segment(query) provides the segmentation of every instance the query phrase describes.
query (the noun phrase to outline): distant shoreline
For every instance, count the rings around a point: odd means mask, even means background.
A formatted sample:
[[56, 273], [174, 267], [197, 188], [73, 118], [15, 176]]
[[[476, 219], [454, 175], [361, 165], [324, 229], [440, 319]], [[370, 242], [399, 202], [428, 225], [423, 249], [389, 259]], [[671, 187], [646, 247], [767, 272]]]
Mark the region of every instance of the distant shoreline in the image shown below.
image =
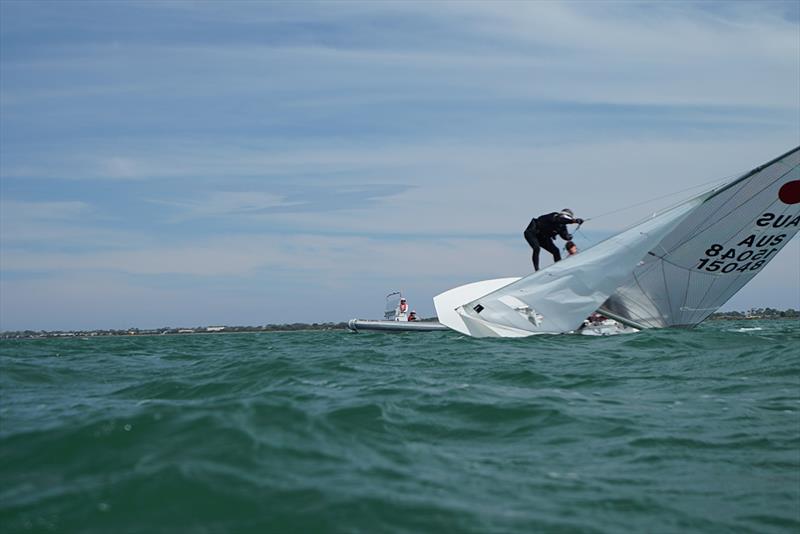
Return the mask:
[[76, 330], [62, 331], [9, 331], [0, 333], [0, 339], [52, 338], [77, 337], [81, 338], [100, 337], [133, 336], [185, 335], [202, 334], [219, 334], [273, 332], [286, 332], [308, 330], [335, 330], [348, 328], [346, 322], [339, 323], [306, 323], [274, 324], [259, 326], [205, 326], [181, 328], [164, 327], [155, 329], [141, 329], [137, 328], [119, 329]]
[[[37, 331], [29, 330], [0, 332], [0, 339], [72, 338], [81, 338], [125, 336], [189, 335], [194, 334], [250, 333], [269, 332], [314, 331], [347, 330], [347, 322], [326, 322], [324, 323], [307, 323], [273, 324], [258, 326], [205, 326], [172, 328], [166, 327], [154, 329], [141, 329], [137, 328], [119, 329], [73, 330], [57, 331]], [[726, 312], [718, 312], [711, 315], [708, 320], [784, 320], [800, 318], [800, 312], [794, 309], [780, 310], [769, 308], [763, 309], [752, 309], [745, 312], [734, 311]], [[422, 319], [421, 321], [437, 321], [436, 317]]]

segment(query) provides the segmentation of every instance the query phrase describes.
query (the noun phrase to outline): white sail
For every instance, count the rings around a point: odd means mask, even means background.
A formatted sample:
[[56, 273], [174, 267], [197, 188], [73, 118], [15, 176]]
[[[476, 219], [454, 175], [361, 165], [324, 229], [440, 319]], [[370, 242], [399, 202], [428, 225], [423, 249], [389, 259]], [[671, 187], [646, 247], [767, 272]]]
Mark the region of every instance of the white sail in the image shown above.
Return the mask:
[[438, 296], [434, 298], [440, 322], [457, 331], [476, 337], [523, 337], [535, 334], [569, 332], [579, 327], [585, 318], [593, 312], [629, 277], [644, 255], [661, 241], [684, 217], [702, 203], [706, 194], [685, 202], [630, 229], [608, 239], [576, 256], [571, 257], [455, 308], [457, 316], [449, 309], [439, 309], [446, 302], [452, 305], [452, 300]]
[[715, 191], [648, 253], [642, 262], [600, 309], [601, 313], [640, 328], [653, 328], [673, 326], [693, 326], [703, 321], [727, 301], [770, 262], [800, 229], [800, 146], [791, 151], [749, 172]]

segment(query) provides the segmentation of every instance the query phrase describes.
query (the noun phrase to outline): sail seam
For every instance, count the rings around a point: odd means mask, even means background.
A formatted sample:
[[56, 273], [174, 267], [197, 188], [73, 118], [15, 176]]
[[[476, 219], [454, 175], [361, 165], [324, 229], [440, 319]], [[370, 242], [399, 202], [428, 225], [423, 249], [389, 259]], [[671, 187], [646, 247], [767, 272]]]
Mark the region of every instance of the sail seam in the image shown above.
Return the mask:
[[[689, 269], [686, 269], [689, 273], [686, 279], [686, 285], [684, 291], [683, 298], [681, 302], [681, 307], [685, 307], [688, 299], [689, 290], [692, 280], [692, 275], [695, 274], [693, 270]], [[683, 268], [683, 267], [672, 263], [664, 259], [663, 261], [672, 265], [679, 268]]]
[[[748, 277], [733, 277], [729, 285], [719, 294], [723, 295], [727, 294], [727, 292], [739, 282], [742, 282], [741, 286], [733, 292], [734, 294], [753, 278], [755, 275]], [[723, 304], [728, 300], [727, 298], [719, 305], [715, 309]]]
[[664, 294], [666, 295], [667, 305], [667, 309], [672, 310], [672, 306], [671, 299], [669, 294], [666, 274], [666, 270], [665, 268], [666, 262], [662, 260], [660, 263], [661, 267], [661, 271], [664, 288]]
[[640, 291], [655, 309], [658, 310], [659, 308], [656, 303], [652, 299], [644, 290], [636, 273], [634, 272], [633, 276], [637, 286], [638, 287]]
[[[674, 246], [673, 250], [679, 248], [689, 241], [701, 235], [702, 233], [711, 228], [722, 219], [717, 220], [708, 226], [705, 226], [708, 222], [710, 220], [714, 221], [714, 217], [727, 206], [729, 200], [721, 204], [713, 211], [707, 215], [705, 219], [701, 220], [688, 234], [688, 237], [683, 241]], [[744, 181], [739, 184], [739, 189], [734, 192], [732, 198], [739, 194], [747, 185]], [[723, 216], [723, 219], [733, 213], [732, 209], [727, 215]], [[714, 194], [711, 198], [718, 196], [718, 194]]]
[[[702, 309], [702, 307], [712, 288], [714, 288], [718, 281], [719, 281], [719, 277], [715, 277], [717, 278], [713, 279], [706, 289], [706, 291], [698, 302], [696, 310]], [[695, 323], [695, 317], [698, 311], [694, 311], [690, 316], [690, 322]], [[702, 322], [702, 318], [699, 322]]]
[[[639, 277], [643, 277], [651, 272], [658, 267], [658, 262], [654, 262], [640, 268], [640, 273], [633, 272], [632, 275], [641, 294], [647, 297], [647, 296], [639, 281]], [[654, 325], [652, 321], [648, 319], [646, 315], [629, 310], [630, 313], [636, 315], [639, 322], [646, 323], [656, 327], [660, 325]], [[646, 311], [647, 307], [645, 302], [639, 301], [632, 297], [628, 296], [628, 298], [642, 310]], [[653, 301], [648, 297], [650, 304], [655, 307], [656, 311], [661, 312], [661, 308]]]

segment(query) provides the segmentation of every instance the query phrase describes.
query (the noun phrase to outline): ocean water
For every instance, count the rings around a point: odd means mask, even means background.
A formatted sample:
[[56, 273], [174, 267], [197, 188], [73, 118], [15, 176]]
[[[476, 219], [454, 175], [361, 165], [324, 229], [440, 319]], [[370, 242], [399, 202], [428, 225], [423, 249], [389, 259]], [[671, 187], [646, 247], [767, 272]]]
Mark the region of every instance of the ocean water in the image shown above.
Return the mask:
[[285, 532], [289, 533], [720, 532], [798, 533], [800, 522], [800, 321], [709, 322], [694, 330], [665, 330], [615, 337], [543, 336], [519, 340], [478, 340], [449, 332], [388, 334], [335, 331], [0, 341], [0, 532], [160, 533]]

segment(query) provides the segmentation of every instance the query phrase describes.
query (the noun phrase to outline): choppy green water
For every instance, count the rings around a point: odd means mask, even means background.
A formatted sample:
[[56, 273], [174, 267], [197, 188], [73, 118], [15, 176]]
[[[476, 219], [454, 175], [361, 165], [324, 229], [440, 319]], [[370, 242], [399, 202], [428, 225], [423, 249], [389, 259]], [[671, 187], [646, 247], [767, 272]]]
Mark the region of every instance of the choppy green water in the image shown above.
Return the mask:
[[797, 321], [715, 322], [692, 331], [669, 330], [614, 337], [544, 336], [520, 340], [474, 340], [453, 333], [361, 334], [317, 332], [4, 341], [0, 346], [0, 529], [4, 532], [434, 532], [799, 532], [800, 524], [800, 325]]

